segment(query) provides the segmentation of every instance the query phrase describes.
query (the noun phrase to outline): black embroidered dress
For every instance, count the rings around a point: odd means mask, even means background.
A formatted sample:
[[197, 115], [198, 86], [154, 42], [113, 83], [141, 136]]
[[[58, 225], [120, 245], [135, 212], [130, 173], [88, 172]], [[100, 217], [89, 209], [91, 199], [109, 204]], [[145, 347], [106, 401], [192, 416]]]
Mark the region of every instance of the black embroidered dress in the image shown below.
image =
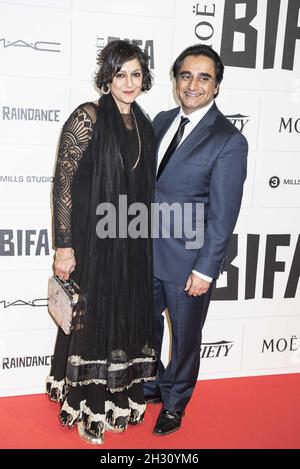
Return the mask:
[[[87, 311], [85, 315], [83, 329], [66, 336], [59, 327], [51, 371], [47, 381], [47, 392], [52, 400], [61, 402], [60, 420], [65, 425], [71, 426], [82, 420], [86, 429], [98, 437], [103, 436], [105, 428], [126, 428], [127, 424], [142, 422], [145, 410], [142, 383], [156, 378], [157, 360], [154, 343], [154, 319], [152, 289], [152, 252], [148, 226], [147, 236], [130, 237], [120, 234], [118, 220], [126, 218], [128, 223], [134, 222], [133, 212], [126, 215], [127, 206], [140, 201], [150, 211], [155, 174], [154, 135], [149, 121], [137, 104], [132, 104], [132, 114], [121, 115], [111, 95], [101, 97], [98, 105], [87, 103], [78, 107], [71, 115], [65, 124], [61, 136], [53, 190], [55, 247], [74, 247], [76, 266], [72, 276], [86, 294], [87, 300]], [[116, 237], [99, 238], [96, 234], [101, 219], [114, 205], [117, 222]], [[125, 200], [127, 204], [126, 210], [120, 208]], [[99, 204], [107, 203], [99, 210]], [[120, 194], [123, 198], [120, 207]]]

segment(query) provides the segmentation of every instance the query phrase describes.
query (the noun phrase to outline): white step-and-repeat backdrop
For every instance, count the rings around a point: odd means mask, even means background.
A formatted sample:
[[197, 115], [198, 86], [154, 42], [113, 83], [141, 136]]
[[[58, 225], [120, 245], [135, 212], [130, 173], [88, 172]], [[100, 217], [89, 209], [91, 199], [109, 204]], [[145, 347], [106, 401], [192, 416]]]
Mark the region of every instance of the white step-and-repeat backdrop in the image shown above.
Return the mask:
[[[217, 102], [221, 110], [246, 136], [250, 145], [248, 173], [242, 210], [232, 239], [226, 270], [218, 282], [205, 327], [199, 379], [300, 372], [300, 327], [299, 304], [300, 245], [299, 228], [300, 182], [300, 0], [151, 0], [0, 0], [0, 331], [0, 396], [43, 392], [45, 379], [49, 370], [57, 328], [47, 312], [47, 280], [50, 275], [53, 255], [52, 244], [50, 200], [51, 185], [58, 139], [62, 125], [72, 110], [82, 102], [96, 99], [98, 95], [92, 82], [96, 66], [96, 53], [113, 39], [120, 38], [135, 42], [150, 55], [150, 65], [155, 77], [155, 88], [138, 100], [152, 118], [161, 110], [174, 107], [174, 88], [171, 80], [170, 69], [172, 62], [185, 47], [200, 42], [213, 46], [221, 55], [226, 67], [225, 76]], [[167, 360], [168, 340], [166, 335], [163, 354]]]

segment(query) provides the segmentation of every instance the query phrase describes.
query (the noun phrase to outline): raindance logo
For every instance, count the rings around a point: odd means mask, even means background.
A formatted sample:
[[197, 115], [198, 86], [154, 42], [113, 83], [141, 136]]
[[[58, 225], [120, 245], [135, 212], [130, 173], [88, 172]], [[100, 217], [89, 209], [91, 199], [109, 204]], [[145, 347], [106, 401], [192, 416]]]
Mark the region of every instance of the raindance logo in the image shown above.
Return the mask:
[[60, 53], [61, 51], [59, 47], [62, 44], [57, 42], [39, 41], [31, 42], [27, 42], [21, 39], [18, 39], [14, 41], [9, 40], [5, 38], [1, 38], [0, 41], [0, 47], [2, 47], [5, 49], [13, 47], [24, 48], [28, 48], [36, 51], [43, 52], [51, 52]]
[[36, 356], [14, 357], [3, 357], [2, 360], [2, 369], [23, 368], [28, 367], [47, 366], [51, 366], [53, 360], [53, 356], [49, 356]]
[[1, 114], [2, 120], [16, 120], [35, 121], [58, 122], [60, 122], [60, 109], [52, 109], [30, 108], [19, 108], [7, 106], [2, 106], [2, 110]]

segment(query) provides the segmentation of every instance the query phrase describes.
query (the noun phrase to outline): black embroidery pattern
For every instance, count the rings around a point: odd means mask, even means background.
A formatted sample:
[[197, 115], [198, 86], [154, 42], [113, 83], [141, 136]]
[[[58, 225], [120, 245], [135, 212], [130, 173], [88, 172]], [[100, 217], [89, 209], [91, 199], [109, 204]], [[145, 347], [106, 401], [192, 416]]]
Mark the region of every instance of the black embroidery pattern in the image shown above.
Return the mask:
[[84, 109], [78, 107], [71, 115], [65, 124], [61, 136], [55, 174], [54, 178], [53, 195], [54, 213], [55, 247], [72, 247], [71, 221], [72, 207], [71, 191], [72, 187], [72, 182], [78, 168], [79, 163], [91, 140], [93, 129], [92, 119]]

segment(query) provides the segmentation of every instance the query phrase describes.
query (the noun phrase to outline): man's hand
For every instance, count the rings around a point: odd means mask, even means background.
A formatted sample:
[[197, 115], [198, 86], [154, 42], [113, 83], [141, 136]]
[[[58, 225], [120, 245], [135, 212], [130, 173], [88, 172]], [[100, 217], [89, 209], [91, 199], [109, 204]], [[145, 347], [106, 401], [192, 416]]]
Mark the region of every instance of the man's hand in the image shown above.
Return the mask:
[[194, 297], [203, 295], [207, 292], [211, 284], [193, 273], [191, 273], [188, 278], [185, 287], [185, 292], [186, 290], [188, 296], [194, 296]]

